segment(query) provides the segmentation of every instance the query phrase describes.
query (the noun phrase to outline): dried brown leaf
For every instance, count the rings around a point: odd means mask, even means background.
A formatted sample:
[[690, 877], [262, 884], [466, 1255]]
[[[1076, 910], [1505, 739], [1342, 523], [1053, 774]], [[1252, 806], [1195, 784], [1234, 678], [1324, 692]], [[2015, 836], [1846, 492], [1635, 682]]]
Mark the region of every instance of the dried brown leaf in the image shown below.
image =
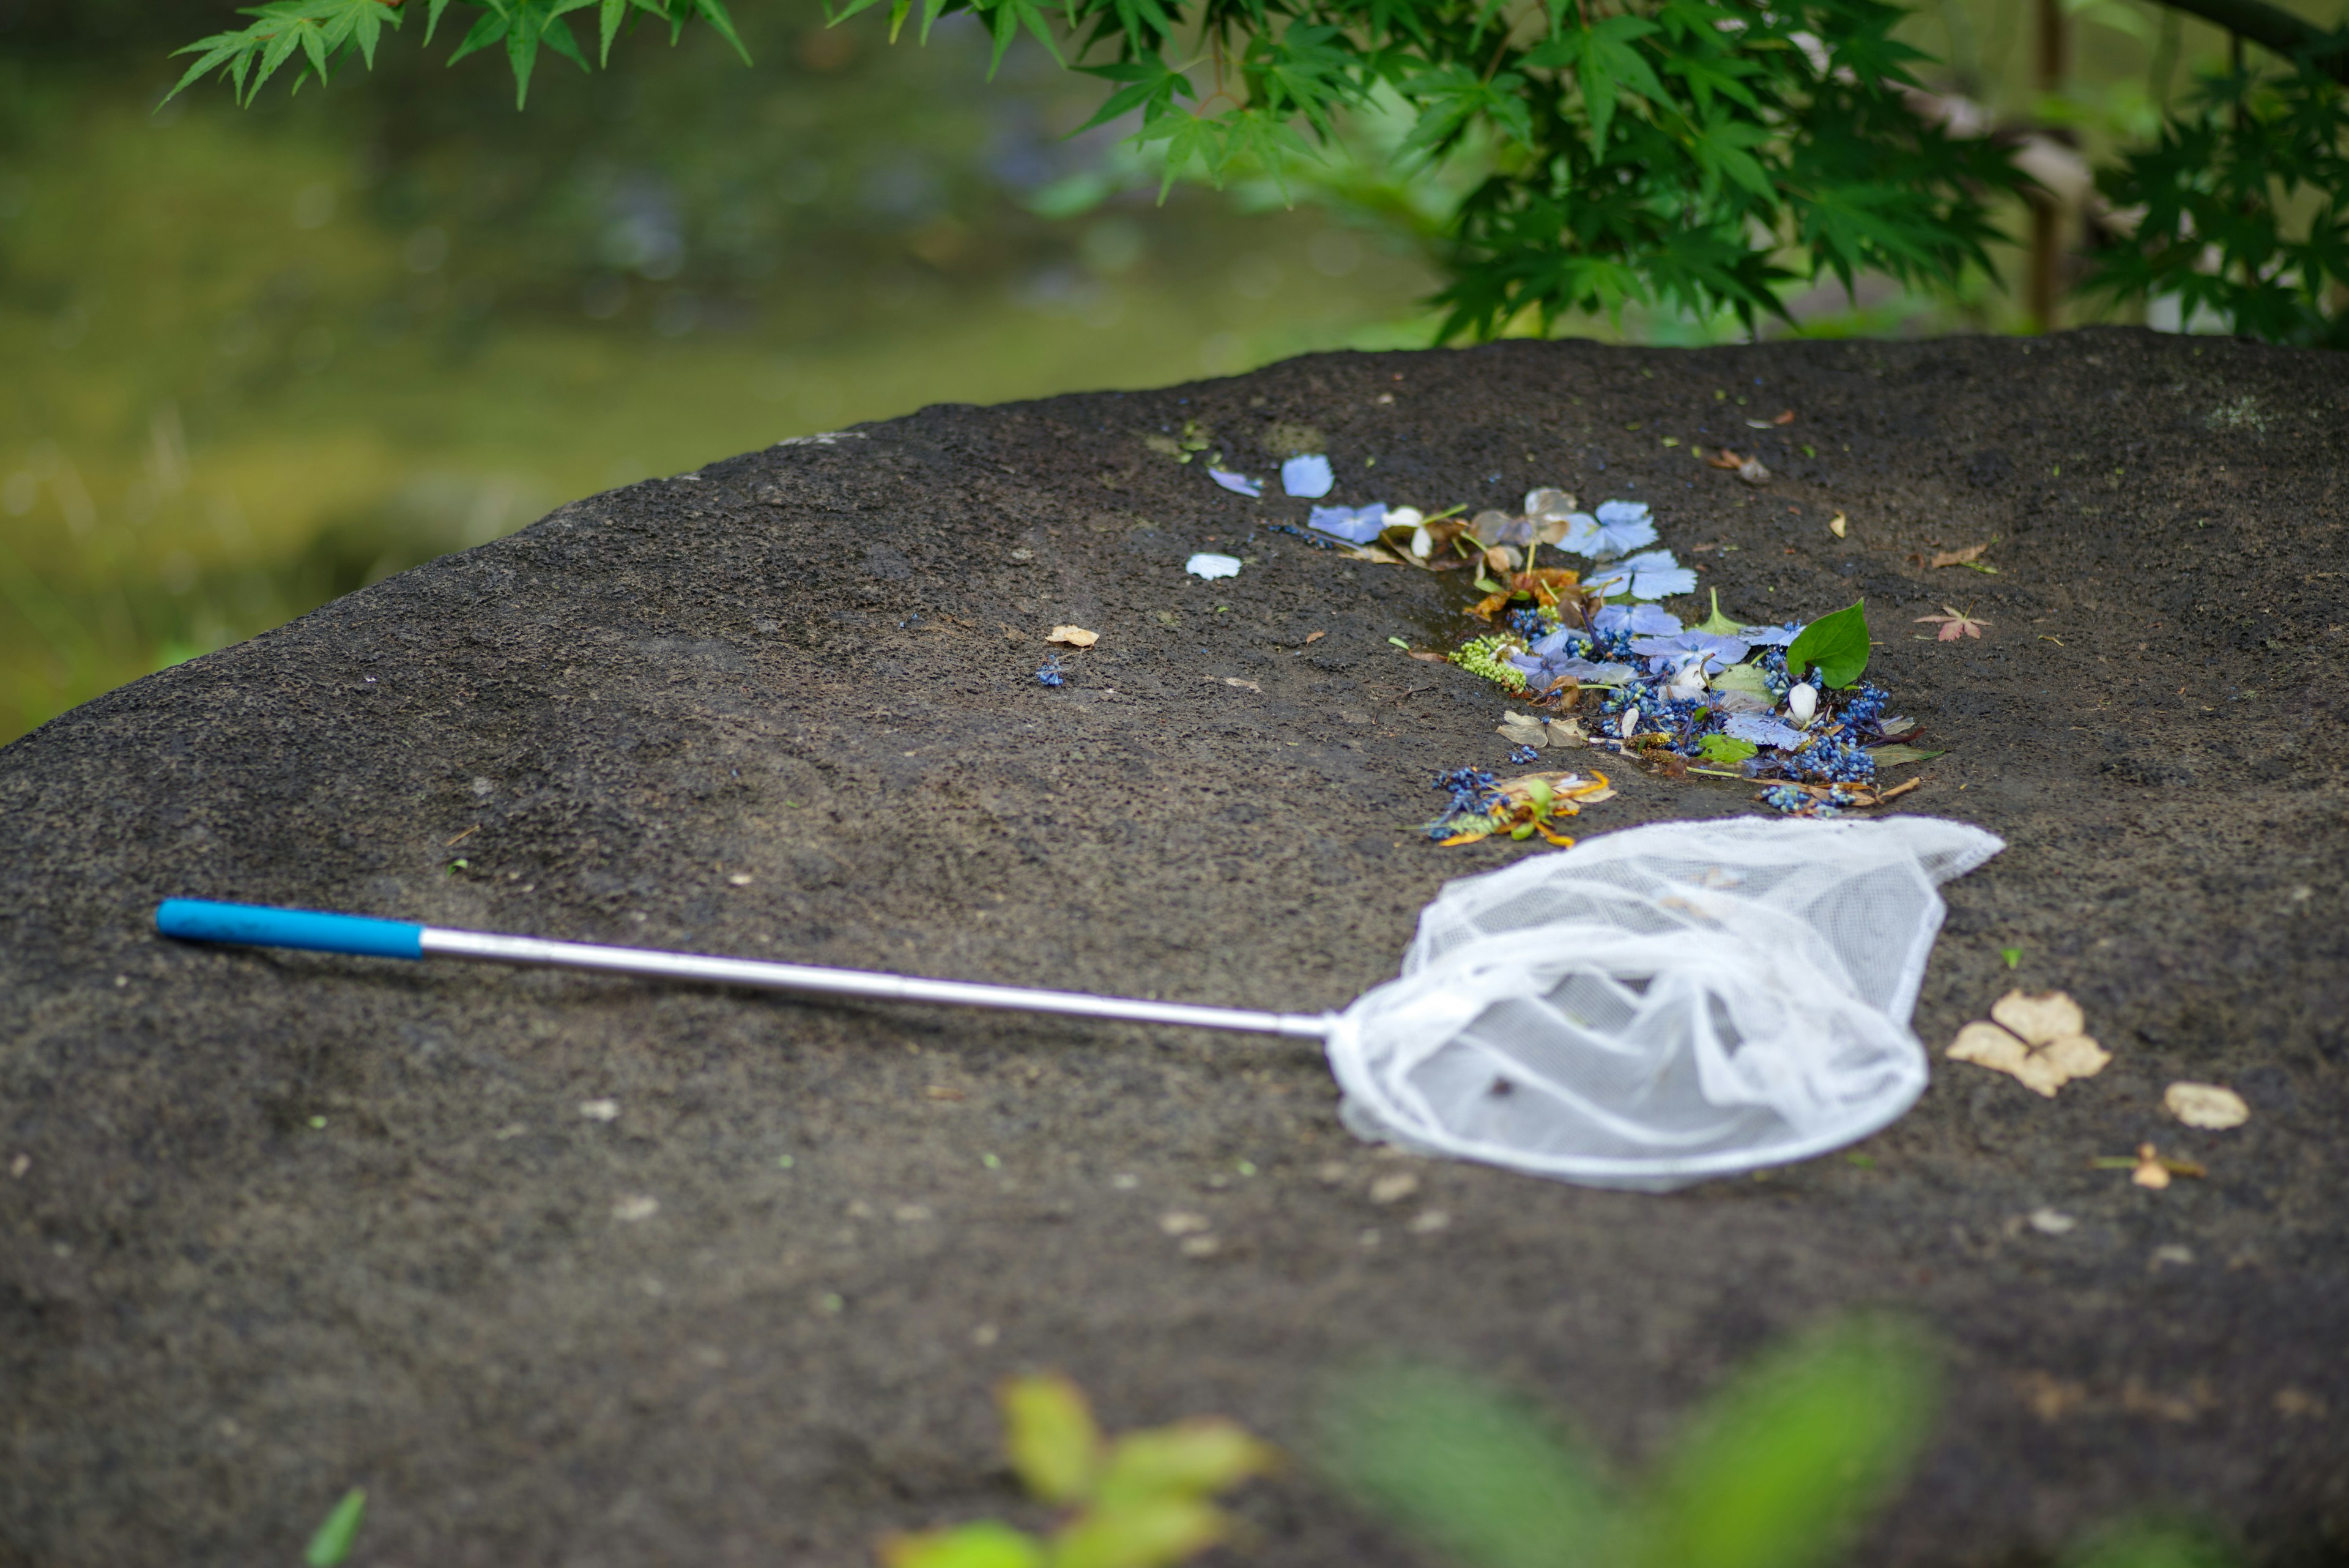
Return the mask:
[[1979, 559], [1993, 541], [1986, 541], [1959, 550], [1937, 553], [1930, 558], [1930, 565], [1933, 569], [1970, 564]]
[[1045, 639], [1048, 643], [1062, 644], [1081, 649], [1092, 648], [1099, 641], [1099, 633], [1074, 625], [1060, 625], [1054, 627]]
[[2085, 1013], [2078, 1004], [2063, 992], [2051, 992], [2033, 996], [2018, 989], [2008, 992], [1991, 1010], [1991, 1018], [2033, 1046], [2043, 1045], [2063, 1037], [2085, 1033]]
[[2064, 1083], [2096, 1075], [2112, 1058], [2096, 1041], [2084, 1033], [2085, 1018], [2077, 1004], [2061, 992], [2033, 997], [2018, 991], [2007, 993], [1992, 1011], [1996, 1023], [1978, 1021], [1963, 1027], [1946, 1053], [1951, 1058], [2005, 1072], [2042, 1096], [2053, 1097]]

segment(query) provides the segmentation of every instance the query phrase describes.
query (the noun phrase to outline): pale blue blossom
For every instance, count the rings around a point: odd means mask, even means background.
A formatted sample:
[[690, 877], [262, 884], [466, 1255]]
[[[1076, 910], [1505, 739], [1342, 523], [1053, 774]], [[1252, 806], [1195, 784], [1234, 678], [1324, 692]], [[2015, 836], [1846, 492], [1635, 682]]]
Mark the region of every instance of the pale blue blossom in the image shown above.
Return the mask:
[[1658, 535], [1647, 504], [1618, 500], [1601, 504], [1595, 516], [1581, 512], [1568, 514], [1568, 530], [1557, 547], [1567, 552], [1605, 560], [1658, 542]]
[[1309, 524], [1316, 530], [1361, 545], [1376, 538], [1385, 523], [1387, 510], [1382, 504], [1374, 504], [1360, 507], [1317, 505], [1310, 510]]
[[1213, 481], [1226, 489], [1251, 498], [1261, 497], [1261, 482], [1241, 474], [1211, 468], [1207, 472]]
[[1635, 598], [1650, 600], [1694, 592], [1695, 573], [1680, 566], [1671, 551], [1651, 551], [1599, 567], [1584, 580], [1584, 587], [1609, 597], [1629, 594]]
[[1283, 489], [1291, 497], [1315, 499], [1327, 495], [1334, 485], [1334, 479], [1330, 460], [1325, 455], [1308, 455], [1290, 458], [1283, 463], [1281, 472]]
[[1630, 644], [1634, 651], [1650, 658], [1651, 670], [1660, 670], [1686, 661], [1692, 656], [1703, 655], [1707, 673], [1711, 675], [1744, 660], [1751, 651], [1751, 645], [1740, 638], [1690, 630], [1677, 635], [1639, 638]]
[[1238, 558], [1220, 553], [1200, 552], [1189, 556], [1185, 569], [1188, 574], [1208, 580], [1237, 576], [1243, 564]]
[[1681, 632], [1683, 625], [1678, 618], [1654, 605], [1617, 606], [1600, 607], [1592, 619], [1592, 629], [1603, 635], [1612, 636], [1627, 633], [1638, 635], [1671, 635]]
[[1737, 635], [1749, 643], [1758, 647], [1786, 647], [1792, 643], [1802, 628], [1798, 626], [1751, 626], [1743, 628]]

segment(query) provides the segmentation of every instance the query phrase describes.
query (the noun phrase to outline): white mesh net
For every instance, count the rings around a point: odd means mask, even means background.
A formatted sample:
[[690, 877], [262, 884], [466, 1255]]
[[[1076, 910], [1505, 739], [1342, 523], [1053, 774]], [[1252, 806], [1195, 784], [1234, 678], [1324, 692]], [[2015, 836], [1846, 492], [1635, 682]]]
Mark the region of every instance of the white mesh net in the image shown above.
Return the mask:
[[1927, 1055], [1907, 1024], [1944, 909], [1936, 886], [1975, 867], [2004, 846], [1993, 835], [1959, 823], [1899, 816], [1866, 822], [1743, 818], [1628, 829], [1448, 886], [1423, 913], [1400, 978], [1364, 995], [1344, 1012], [1328, 1044], [1348, 1125], [1364, 1137], [1589, 1185], [1655, 1190], [1810, 1157], [1868, 1135], [1905, 1112], [1927, 1083]]

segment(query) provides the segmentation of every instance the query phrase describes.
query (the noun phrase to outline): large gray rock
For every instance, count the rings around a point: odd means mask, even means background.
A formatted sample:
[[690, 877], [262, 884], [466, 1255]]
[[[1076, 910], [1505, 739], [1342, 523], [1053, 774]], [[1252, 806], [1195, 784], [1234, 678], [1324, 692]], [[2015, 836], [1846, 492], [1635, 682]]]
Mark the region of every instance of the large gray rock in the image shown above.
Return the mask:
[[[1895, 1308], [1930, 1325], [1956, 1373], [1935, 1447], [1866, 1558], [1930, 1564], [2026, 1560], [2132, 1508], [2204, 1515], [2260, 1559], [2307, 1563], [2349, 1551], [2349, 1062], [2344, 1062], [2344, 493], [2349, 360], [2226, 343], [2098, 331], [2048, 341], [1804, 344], [1692, 353], [1516, 343], [1469, 352], [1318, 358], [1185, 389], [924, 413], [603, 495], [84, 706], [0, 754], [0, 1563], [282, 1563], [347, 1484], [372, 1488], [366, 1562], [418, 1564], [854, 1563], [881, 1531], [1009, 1510], [987, 1390], [1007, 1370], [1063, 1366], [1120, 1426], [1215, 1410], [1297, 1441], [1312, 1376], [1351, 1353], [1400, 1348], [1487, 1371], [1557, 1407], [1631, 1466], [1728, 1370], [1785, 1331], [1845, 1307]], [[172, 946], [149, 930], [159, 898], [194, 895], [357, 910], [456, 925], [1280, 1008], [1333, 1008], [1383, 978], [1439, 883], [1526, 849], [1439, 850], [1413, 834], [1439, 767], [1502, 762], [1494, 690], [1392, 648], [1461, 636], [1457, 581], [1338, 560], [1261, 526], [1303, 508], [1228, 495], [1142, 442], [1190, 419], [1259, 474], [1273, 421], [1326, 431], [1347, 499], [1506, 504], [1534, 483], [1651, 500], [1667, 540], [1740, 612], [1810, 615], [1867, 596], [1881, 678], [1950, 751], [1912, 805], [1991, 826], [2013, 847], [1958, 885], [1917, 1021], [1936, 1047], [2012, 983], [2069, 988], [2116, 1060], [2054, 1099], [1945, 1060], [1921, 1105], [1860, 1153], [1661, 1199], [1578, 1190], [1474, 1167], [1389, 1161], [1345, 1135], [1313, 1053], [1264, 1041], [699, 992], [561, 975]], [[1268, 1563], [1403, 1563], [1408, 1551], [1298, 1477], [1252, 1494]], [[1742, 786], [1631, 776], [1589, 827], [1754, 809]], [[2231, 1083], [2254, 1110], [2238, 1131], [2191, 1133], [2158, 1110], [2176, 1078]], [[2089, 1163], [2151, 1140], [2210, 1169], [2157, 1193]], [[1754, 492], [1662, 438], [1758, 450], [1781, 477]], [[1102, 633], [1059, 691], [1031, 678], [1059, 621]], [[1945, 602], [1993, 623], [1979, 643], [1914, 640]], [[1211, 544], [1254, 558], [1237, 581], [1200, 584], [1181, 563]], [[1922, 561], [1996, 535], [1994, 576]], [[1160, 1220], [1205, 1215], [1217, 1249], [1189, 1257]], [[1372, 1178], [1410, 1169], [1418, 1191], [1376, 1205]]]

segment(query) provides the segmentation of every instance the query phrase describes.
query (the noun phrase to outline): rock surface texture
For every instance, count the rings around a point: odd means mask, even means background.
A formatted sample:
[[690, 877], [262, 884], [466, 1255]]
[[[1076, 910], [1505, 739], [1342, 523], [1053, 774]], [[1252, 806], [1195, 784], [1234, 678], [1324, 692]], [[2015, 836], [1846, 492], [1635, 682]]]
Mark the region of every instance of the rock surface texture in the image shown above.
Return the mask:
[[[1214, 1411], [1300, 1443], [1315, 1375], [1353, 1355], [1401, 1349], [1486, 1372], [1560, 1409], [1628, 1469], [1732, 1368], [1782, 1334], [1844, 1307], [1897, 1309], [1930, 1325], [1952, 1368], [1946, 1415], [1916, 1480], [1856, 1560], [1887, 1565], [2029, 1563], [2136, 1507], [2204, 1516], [2256, 1562], [2338, 1562], [2349, 1542], [2349, 826], [2344, 826], [2349, 358], [2104, 330], [2056, 338], [1636, 352], [1570, 342], [1304, 359], [1187, 389], [926, 411], [610, 493], [89, 703], [0, 754], [0, 1564], [286, 1563], [344, 1487], [370, 1487], [364, 1562], [419, 1565], [854, 1564], [882, 1532], [1025, 1509], [998, 1458], [989, 1386], [1016, 1369], [1065, 1367], [1119, 1428]], [[177, 894], [357, 910], [449, 925], [1283, 1009], [1335, 1008], [1383, 978], [1441, 882], [1533, 851], [1427, 844], [1438, 768], [1505, 765], [1495, 689], [1396, 649], [1456, 641], [1464, 583], [1323, 554], [1268, 527], [1304, 504], [1230, 494], [1143, 443], [1189, 421], [1246, 472], [1273, 473], [1280, 424], [1324, 433], [1342, 501], [1511, 506], [1534, 483], [1651, 501], [1667, 544], [1744, 617], [1813, 616], [1865, 596], [1878, 640], [1873, 674], [1948, 752], [1903, 805], [1986, 825], [2012, 847], [1959, 883], [1917, 1017], [1936, 1079], [1913, 1113], [1855, 1153], [1664, 1198], [1592, 1192], [1358, 1145], [1311, 1048], [1259, 1040], [674, 989], [566, 975], [171, 946], [150, 934], [156, 900]], [[2067, 988], [2116, 1061], [2052, 1100], [1939, 1051], [2011, 985]], [[1298, 1472], [1245, 1494], [1259, 1561], [1299, 1568], [1423, 1561]], [[1582, 827], [1756, 810], [1749, 786], [1650, 777], [1604, 763], [1624, 792]], [[2160, 1108], [2175, 1079], [2230, 1085], [2252, 1110], [2238, 1129], [2190, 1131]], [[2209, 1172], [2152, 1192], [2090, 1162], [2151, 1142]], [[1059, 690], [1033, 679], [1056, 623], [1099, 631]], [[1694, 443], [1758, 452], [1778, 477], [1759, 490], [1691, 459]], [[1945, 605], [1990, 622], [1981, 640], [1920, 641]], [[1184, 576], [1205, 548], [1250, 559], [1234, 581]], [[1989, 575], [1927, 560], [1990, 539]]]

